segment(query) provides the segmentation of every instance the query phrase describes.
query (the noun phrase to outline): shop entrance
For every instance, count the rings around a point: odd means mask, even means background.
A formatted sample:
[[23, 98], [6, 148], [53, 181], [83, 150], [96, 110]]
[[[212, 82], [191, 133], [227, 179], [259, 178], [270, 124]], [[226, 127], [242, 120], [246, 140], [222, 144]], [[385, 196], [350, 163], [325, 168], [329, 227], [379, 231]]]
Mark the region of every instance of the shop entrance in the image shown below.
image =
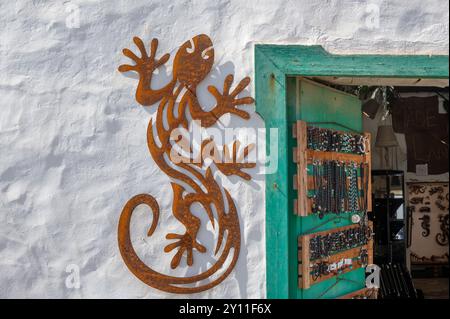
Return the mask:
[[[304, 235], [315, 233], [325, 234], [343, 230], [355, 224], [353, 213], [341, 214], [338, 219], [334, 213], [323, 216], [298, 214], [298, 190], [294, 177], [298, 167], [292, 151], [297, 142], [292, 128], [300, 120], [315, 126], [332, 130], [357, 133], [364, 133], [366, 120], [363, 116], [362, 103], [358, 97], [342, 89], [360, 86], [390, 86], [407, 88], [416, 87], [448, 87], [448, 56], [392, 56], [372, 55], [342, 56], [329, 54], [320, 47], [257, 45], [255, 49], [256, 68], [256, 105], [258, 113], [262, 115], [267, 128], [278, 128], [279, 144], [278, 162], [279, 166], [277, 172], [266, 176], [266, 234], [267, 298], [338, 298], [349, 296], [365, 288], [365, 272], [363, 266], [345, 270], [337, 276], [330, 276], [317, 283], [312, 282], [305, 288], [299, 275], [303, 276], [305, 269], [301, 267], [302, 258], [299, 252], [299, 239]], [[408, 221], [404, 213], [403, 220], [406, 230]], [[375, 244], [375, 257], [378, 252]], [[406, 210], [406, 204], [402, 209]]]

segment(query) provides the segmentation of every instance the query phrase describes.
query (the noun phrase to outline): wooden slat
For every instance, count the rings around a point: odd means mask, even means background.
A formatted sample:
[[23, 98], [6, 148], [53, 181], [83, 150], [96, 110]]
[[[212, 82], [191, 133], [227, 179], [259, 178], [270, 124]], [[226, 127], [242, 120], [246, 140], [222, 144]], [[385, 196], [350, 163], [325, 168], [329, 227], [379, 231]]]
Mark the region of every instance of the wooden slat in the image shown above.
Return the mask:
[[299, 148], [295, 147], [293, 149], [293, 161], [294, 163], [298, 163], [298, 149]]
[[365, 160], [365, 156], [356, 154], [344, 153], [332, 152], [313, 150], [308, 149], [307, 152], [307, 158], [311, 163], [313, 159], [329, 160], [348, 161], [352, 161], [358, 163], [363, 163]]
[[309, 236], [298, 236], [299, 257], [299, 275], [301, 274], [301, 277], [299, 276], [299, 288], [306, 289], [310, 288], [310, 274], [309, 276], [310, 268], [310, 252], [309, 250], [310, 240]]

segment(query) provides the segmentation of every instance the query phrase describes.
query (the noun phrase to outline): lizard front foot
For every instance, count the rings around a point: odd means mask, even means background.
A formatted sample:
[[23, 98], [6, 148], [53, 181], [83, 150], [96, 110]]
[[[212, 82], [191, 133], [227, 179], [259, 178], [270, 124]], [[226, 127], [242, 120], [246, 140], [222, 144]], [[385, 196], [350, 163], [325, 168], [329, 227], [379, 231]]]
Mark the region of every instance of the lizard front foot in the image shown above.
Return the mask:
[[132, 60], [137, 64], [135, 65], [120, 65], [118, 70], [121, 72], [135, 71], [143, 76], [151, 74], [155, 70], [160, 66], [166, 63], [171, 55], [167, 54], [163, 55], [159, 60], [155, 58], [158, 45], [157, 39], [153, 39], [151, 43], [150, 50], [150, 55], [148, 55], [144, 44], [140, 38], [134, 36], [133, 41], [140, 51], [141, 57], [139, 57], [127, 48], [123, 49], [123, 54]]
[[171, 268], [174, 269], [178, 267], [180, 263], [182, 255], [183, 255], [184, 251], [187, 251], [187, 264], [192, 267], [193, 263], [193, 249], [195, 249], [202, 253], [206, 252], [206, 248], [204, 246], [197, 242], [195, 238], [192, 238], [190, 234], [186, 233], [182, 235], [173, 233], [166, 234], [166, 239], [179, 239], [173, 243], [166, 246], [163, 250], [167, 253], [178, 247], [178, 251], [172, 259], [171, 264]]
[[236, 107], [240, 105], [251, 104], [254, 102], [254, 98], [250, 97], [237, 98], [238, 95], [247, 87], [250, 82], [250, 78], [246, 77], [239, 82], [235, 89], [230, 92], [234, 77], [230, 73], [225, 79], [223, 89], [223, 93], [220, 93], [215, 86], [209, 86], [208, 90], [215, 98], [217, 102], [217, 106], [212, 111], [216, 116], [218, 118], [223, 115], [227, 113], [231, 113], [236, 115], [244, 119], [249, 119], [250, 117], [249, 113], [245, 111], [239, 109]]
[[238, 151], [241, 143], [237, 140], [233, 144], [231, 153], [227, 145], [223, 145], [223, 156], [221, 161], [216, 161], [215, 163], [217, 167], [221, 172], [227, 176], [236, 175], [246, 180], [250, 180], [252, 176], [242, 171], [242, 169], [247, 169], [256, 167], [256, 162], [246, 162], [249, 152], [254, 148], [254, 144], [250, 144], [245, 147], [240, 155], [238, 157]]

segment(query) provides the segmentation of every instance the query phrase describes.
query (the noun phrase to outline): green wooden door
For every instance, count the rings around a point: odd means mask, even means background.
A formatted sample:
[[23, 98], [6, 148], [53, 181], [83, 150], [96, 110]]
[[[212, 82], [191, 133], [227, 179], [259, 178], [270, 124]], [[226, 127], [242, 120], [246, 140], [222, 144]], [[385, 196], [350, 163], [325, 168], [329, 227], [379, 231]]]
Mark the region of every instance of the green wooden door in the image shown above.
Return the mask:
[[[298, 120], [302, 120], [311, 123], [315, 126], [335, 129], [343, 131], [362, 131], [362, 122], [361, 103], [357, 97], [332, 89], [328, 87], [308, 80], [296, 78], [288, 78], [287, 95], [287, 116], [290, 127]], [[289, 254], [288, 260], [289, 270], [289, 298], [311, 299], [330, 298], [335, 298], [365, 287], [365, 274], [362, 268], [340, 275], [337, 283], [336, 278], [332, 278], [313, 285], [308, 289], [298, 289], [298, 254], [297, 239], [299, 235], [332, 229], [338, 227], [351, 225], [351, 214], [344, 214], [337, 218], [333, 213], [321, 219], [316, 215], [301, 217], [294, 215], [293, 208], [290, 212], [288, 221]], [[292, 158], [289, 159], [288, 176], [296, 174], [297, 167]], [[288, 140], [288, 150], [296, 146], [297, 140], [290, 136]], [[293, 186], [289, 185], [290, 192], [289, 197], [293, 199], [297, 197], [297, 191], [293, 190]], [[287, 152], [291, 157], [293, 152]]]

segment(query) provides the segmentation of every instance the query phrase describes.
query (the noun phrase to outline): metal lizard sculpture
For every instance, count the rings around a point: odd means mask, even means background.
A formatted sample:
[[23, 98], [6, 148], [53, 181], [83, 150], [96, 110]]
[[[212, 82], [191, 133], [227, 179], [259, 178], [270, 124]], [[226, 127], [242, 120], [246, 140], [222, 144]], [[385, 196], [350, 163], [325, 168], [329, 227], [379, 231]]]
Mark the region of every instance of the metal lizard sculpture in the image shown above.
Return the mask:
[[[217, 214], [218, 238], [215, 248], [215, 255], [224, 246], [221, 254], [214, 265], [202, 273], [189, 277], [176, 277], [160, 273], [147, 266], [138, 256], [132, 245], [130, 234], [130, 222], [133, 211], [140, 204], [149, 205], [153, 214], [153, 219], [147, 235], [152, 235], [157, 226], [160, 212], [158, 203], [151, 195], [145, 194], [136, 195], [127, 202], [121, 213], [118, 229], [118, 242], [122, 257], [130, 271], [143, 282], [150, 286], [163, 291], [174, 293], [197, 293], [211, 288], [222, 282], [232, 271], [237, 261], [240, 249], [240, 228], [236, 207], [228, 191], [215, 181], [210, 167], [203, 169], [203, 157], [198, 164], [184, 161], [169, 164], [172, 145], [170, 138], [171, 131], [179, 127], [188, 128], [187, 110], [193, 119], [201, 121], [202, 126], [208, 127], [214, 124], [223, 115], [229, 113], [234, 114], [244, 119], [249, 119], [249, 113], [236, 106], [253, 103], [254, 99], [250, 97], [237, 98], [239, 94], [249, 85], [250, 78], [246, 77], [230, 92], [234, 75], [229, 75], [225, 78], [222, 93], [214, 86], [209, 86], [208, 91], [216, 98], [216, 105], [210, 112], [203, 111], [196, 94], [199, 83], [209, 74], [214, 62], [214, 51], [212, 42], [207, 35], [201, 34], [184, 43], [179, 49], [174, 57], [172, 79], [161, 89], [151, 89], [153, 72], [169, 60], [169, 53], [157, 59], [156, 54], [158, 43], [157, 39], [152, 39], [149, 54], [140, 38], [134, 36], [133, 40], [140, 52], [140, 58], [127, 48], [122, 51], [124, 55], [134, 61], [136, 65], [122, 65], [117, 69], [121, 72], [135, 71], [140, 76], [136, 92], [136, 101], [145, 107], [159, 102], [155, 123], [150, 119], [147, 131], [147, 142], [152, 158], [162, 171], [175, 181], [171, 183], [174, 195], [172, 211], [174, 216], [186, 229], [184, 234], [168, 233], [166, 239], [176, 241], [163, 248], [166, 253], [178, 249], [171, 262], [171, 269], [177, 268], [185, 252], [188, 266], [193, 266], [193, 249], [205, 254], [206, 248], [197, 241], [197, 234], [201, 225], [200, 219], [191, 213], [190, 208], [193, 203], [199, 203], [205, 210], [214, 227], [213, 206]], [[237, 175], [247, 180], [252, 178], [241, 169], [254, 167], [256, 163], [244, 163], [243, 159], [247, 157], [253, 145], [246, 146], [241, 155], [237, 157], [239, 141], [234, 141], [231, 152], [225, 144], [222, 155], [229, 160], [218, 160], [217, 156], [211, 156], [218, 170], [227, 176]], [[233, 253], [230, 265], [214, 279], [207, 279], [221, 270], [232, 249]], [[202, 142], [202, 147], [211, 146], [213, 140]], [[211, 149], [217, 151], [216, 144]], [[182, 183], [190, 187], [185, 188]]]

